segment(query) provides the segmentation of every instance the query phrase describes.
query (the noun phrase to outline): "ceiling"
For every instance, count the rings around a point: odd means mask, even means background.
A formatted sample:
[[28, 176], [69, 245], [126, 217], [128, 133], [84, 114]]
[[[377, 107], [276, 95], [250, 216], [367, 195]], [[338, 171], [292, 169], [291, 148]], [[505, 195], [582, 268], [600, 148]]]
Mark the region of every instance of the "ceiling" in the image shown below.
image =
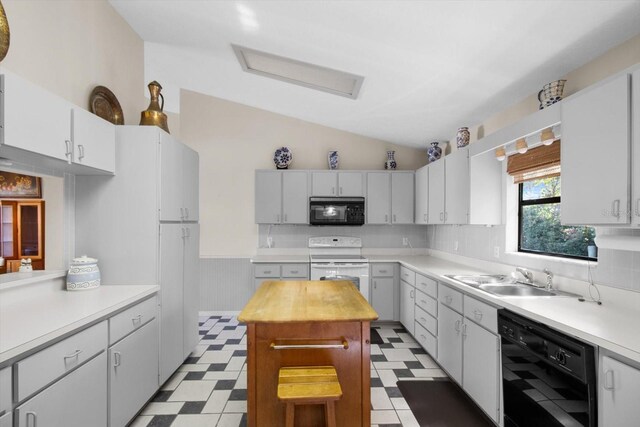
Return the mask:
[[[179, 92], [182, 88], [363, 135], [414, 147], [426, 147], [431, 140], [450, 140], [459, 126], [473, 126], [536, 92], [546, 83], [557, 79], [640, 32], [640, 1], [363, 1], [303, 1], [109, 0], [145, 42], [145, 78], [162, 82], [169, 111], [179, 111]], [[366, 77], [360, 93], [355, 100], [243, 72], [232, 48], [231, 43]]]

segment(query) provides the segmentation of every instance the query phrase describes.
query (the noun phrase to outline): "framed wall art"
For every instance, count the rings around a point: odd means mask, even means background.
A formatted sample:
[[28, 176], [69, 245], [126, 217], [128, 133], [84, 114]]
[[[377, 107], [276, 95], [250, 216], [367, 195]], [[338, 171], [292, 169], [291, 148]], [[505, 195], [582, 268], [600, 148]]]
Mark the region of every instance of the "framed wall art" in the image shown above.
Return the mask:
[[31, 198], [38, 199], [42, 198], [42, 186], [40, 177], [25, 175], [4, 171], [0, 171], [0, 198], [16, 199], [21, 198]]

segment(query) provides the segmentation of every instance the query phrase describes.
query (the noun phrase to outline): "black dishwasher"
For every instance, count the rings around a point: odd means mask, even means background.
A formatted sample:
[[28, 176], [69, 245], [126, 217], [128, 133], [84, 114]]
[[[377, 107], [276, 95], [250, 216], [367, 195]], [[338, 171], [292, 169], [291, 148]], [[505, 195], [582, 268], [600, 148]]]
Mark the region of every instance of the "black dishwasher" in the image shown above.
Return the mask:
[[504, 427], [551, 427], [558, 426], [571, 427], [586, 426], [593, 427], [597, 425], [596, 402], [595, 347], [504, 309], [499, 312], [498, 325], [501, 338], [503, 389], [504, 405]]

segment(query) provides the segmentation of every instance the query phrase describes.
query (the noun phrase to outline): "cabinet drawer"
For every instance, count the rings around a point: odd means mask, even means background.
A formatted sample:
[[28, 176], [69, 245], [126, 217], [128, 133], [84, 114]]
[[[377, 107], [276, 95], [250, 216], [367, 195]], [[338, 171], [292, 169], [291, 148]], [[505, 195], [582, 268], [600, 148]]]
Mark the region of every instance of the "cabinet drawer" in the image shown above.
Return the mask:
[[282, 272], [281, 274], [283, 278], [302, 278], [307, 279], [309, 276], [309, 264], [284, 264], [280, 267], [282, 267]]
[[438, 291], [437, 293], [438, 282], [435, 280], [420, 274], [416, 274], [416, 285], [415, 283], [416, 288], [420, 290], [426, 294], [432, 297], [437, 299]]
[[412, 271], [405, 267], [401, 266], [400, 271], [400, 278], [407, 283], [411, 285], [415, 286], [416, 273]]
[[157, 301], [155, 296], [133, 306], [114, 316], [109, 319], [109, 345], [113, 344], [150, 321], [157, 316]]
[[450, 307], [457, 312], [462, 313], [463, 298], [463, 294], [460, 292], [441, 284], [440, 283], [438, 292], [439, 296], [439, 301], [445, 305]]
[[436, 318], [435, 318], [419, 307], [415, 307], [415, 320], [425, 328], [433, 335], [436, 336], [437, 334], [437, 322]]
[[417, 306], [418, 306], [434, 317], [437, 317], [437, 301], [424, 293], [416, 289], [416, 297], [415, 302]]
[[394, 264], [382, 264], [372, 263], [371, 266], [371, 273], [373, 277], [394, 277]]
[[497, 309], [487, 304], [469, 296], [465, 295], [464, 298], [464, 316], [490, 331], [497, 334]]
[[2, 416], [0, 416], [0, 427], [12, 427], [13, 425], [12, 412], [8, 412]]
[[280, 278], [280, 264], [254, 264], [254, 273], [256, 278], [260, 277], [275, 278]]
[[4, 411], [10, 411], [11, 407], [12, 399], [12, 379], [11, 366], [1, 369], [0, 372], [0, 414]]
[[416, 321], [415, 328], [415, 337], [417, 341], [429, 354], [432, 358], [437, 359], [437, 339], [432, 335], [423, 327]]
[[108, 335], [106, 320], [89, 328], [79, 332], [15, 364], [18, 384], [16, 400], [21, 401], [37, 391], [85, 362], [106, 348]]

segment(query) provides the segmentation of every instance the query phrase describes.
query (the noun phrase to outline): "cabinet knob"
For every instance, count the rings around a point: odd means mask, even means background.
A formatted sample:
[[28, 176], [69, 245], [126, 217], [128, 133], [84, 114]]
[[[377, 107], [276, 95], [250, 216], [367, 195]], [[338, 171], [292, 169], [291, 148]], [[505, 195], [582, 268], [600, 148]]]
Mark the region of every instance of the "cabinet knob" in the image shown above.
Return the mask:
[[607, 390], [614, 390], [615, 387], [614, 382], [614, 371], [612, 370], [608, 370], [605, 372], [604, 379], [604, 383], [603, 387]]
[[120, 366], [121, 362], [121, 353], [119, 352], [113, 352], [114, 358], [114, 365], [112, 366], [116, 367]]

